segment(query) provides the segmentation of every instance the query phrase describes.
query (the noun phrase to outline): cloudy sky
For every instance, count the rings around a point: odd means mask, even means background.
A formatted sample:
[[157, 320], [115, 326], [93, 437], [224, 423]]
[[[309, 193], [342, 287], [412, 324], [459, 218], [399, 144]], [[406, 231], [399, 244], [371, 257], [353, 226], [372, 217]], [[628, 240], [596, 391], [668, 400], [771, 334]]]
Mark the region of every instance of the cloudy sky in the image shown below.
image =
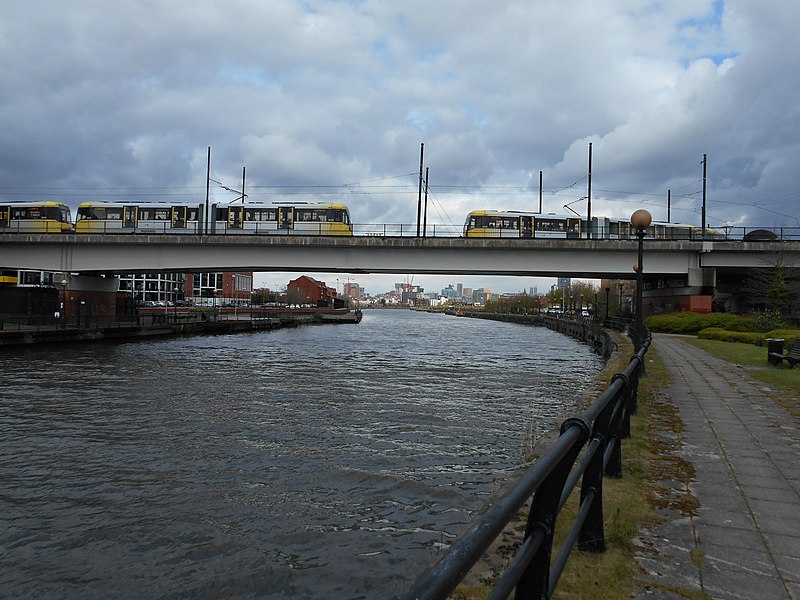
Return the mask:
[[[412, 224], [416, 221], [421, 143], [430, 183], [428, 223], [461, 226], [469, 209], [537, 210], [541, 170], [544, 212], [587, 211], [588, 147], [592, 144], [592, 215], [625, 216], [644, 206], [658, 219], [667, 220], [667, 192], [671, 190], [671, 221], [700, 224], [703, 154], [707, 154], [707, 221], [712, 226], [800, 226], [798, 150], [800, 127], [799, 3], [789, 0], [584, 0], [340, 1], [250, 0], [171, 2], [6, 0], [0, 24], [0, 200], [60, 198], [75, 206], [83, 199], [205, 200], [207, 147], [212, 155], [212, 202], [227, 202], [236, 197], [223, 187], [241, 188], [243, 166], [249, 200], [267, 201], [322, 199], [347, 202], [355, 224]], [[513, 291], [538, 284], [529, 279], [496, 285]], [[374, 277], [373, 293], [402, 276]], [[448, 278], [428, 278], [430, 290], [446, 285]]]

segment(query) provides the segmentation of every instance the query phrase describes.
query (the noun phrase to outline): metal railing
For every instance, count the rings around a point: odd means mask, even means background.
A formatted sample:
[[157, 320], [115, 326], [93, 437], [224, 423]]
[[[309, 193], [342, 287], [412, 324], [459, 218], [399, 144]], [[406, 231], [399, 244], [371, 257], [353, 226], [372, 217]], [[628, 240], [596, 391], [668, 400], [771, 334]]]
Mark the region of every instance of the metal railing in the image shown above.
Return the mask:
[[[651, 339], [649, 331], [643, 344], [623, 371], [614, 375], [610, 385], [582, 415], [564, 420], [557, 442], [530, 467], [509, 492], [493, 504], [484, 515], [414, 586], [406, 600], [444, 600], [454, 590], [518, 511], [531, 499], [531, 505], [523, 541], [515, 556], [492, 589], [488, 600], [505, 599], [516, 589], [516, 597], [537, 600], [551, 597], [576, 541], [579, 550], [598, 553], [605, 551], [603, 516], [603, 476], [622, 478], [622, 439], [630, 436], [630, 416], [636, 413], [638, 384]], [[579, 512], [558, 552], [554, 557], [554, 535], [556, 519], [580, 480]]]
[[[678, 226], [672, 230], [648, 231], [646, 239], [661, 241], [745, 241], [762, 242], [795, 241], [800, 240], [800, 227], [754, 227], [727, 226], [705, 229]], [[440, 223], [425, 224], [421, 229], [414, 223], [393, 223], [383, 224], [351, 223], [353, 235], [357, 237], [418, 237], [459, 238], [464, 236], [463, 225]], [[266, 222], [248, 222], [244, 228], [223, 223], [209, 227], [209, 234], [224, 236], [231, 235], [284, 236], [307, 235], [313, 236], [342, 235], [328, 233], [332, 222], [298, 222], [297, 227], [276, 229], [274, 224]], [[203, 235], [205, 231], [203, 222], [187, 221], [184, 226], [174, 227], [168, 220], [157, 225], [151, 224], [134, 228], [122, 228], [121, 223], [112, 221], [104, 222], [94, 222], [90, 234], [171, 235]], [[63, 231], [60, 223], [35, 224], [12, 222], [6, 225], [0, 224], [0, 233], [52, 233], [75, 234], [74, 230]], [[635, 235], [630, 231], [611, 231], [604, 229], [593, 234], [592, 239], [635, 240]], [[495, 237], [507, 239], [521, 239], [526, 237], [519, 229], [497, 230]], [[536, 230], [532, 234], [533, 239], [570, 238], [564, 233], [556, 233]], [[573, 239], [583, 240], [582, 235]]]

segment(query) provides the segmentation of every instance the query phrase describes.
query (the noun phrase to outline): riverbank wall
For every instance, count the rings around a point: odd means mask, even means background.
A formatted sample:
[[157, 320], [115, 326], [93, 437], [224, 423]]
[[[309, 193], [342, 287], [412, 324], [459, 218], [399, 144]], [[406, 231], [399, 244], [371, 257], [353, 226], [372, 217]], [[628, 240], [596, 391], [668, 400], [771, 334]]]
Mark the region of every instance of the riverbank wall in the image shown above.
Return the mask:
[[208, 335], [259, 332], [308, 325], [341, 324], [355, 324], [361, 321], [362, 316], [360, 310], [318, 311], [309, 310], [295, 311], [288, 309], [284, 311], [271, 311], [267, 317], [264, 312], [239, 311], [231, 314], [207, 313], [178, 313], [160, 312], [142, 313], [133, 321], [96, 321], [82, 325], [68, 325], [64, 323], [27, 323], [22, 321], [6, 322], [0, 330], [0, 347], [108, 341], [120, 341], [189, 335]]
[[457, 312], [449, 310], [447, 314], [463, 317], [493, 320], [548, 328], [593, 346], [596, 351], [607, 360], [617, 347], [612, 337], [602, 323], [597, 323], [587, 320], [575, 320], [543, 315], [508, 313], [496, 313], [476, 311], [462, 311]]

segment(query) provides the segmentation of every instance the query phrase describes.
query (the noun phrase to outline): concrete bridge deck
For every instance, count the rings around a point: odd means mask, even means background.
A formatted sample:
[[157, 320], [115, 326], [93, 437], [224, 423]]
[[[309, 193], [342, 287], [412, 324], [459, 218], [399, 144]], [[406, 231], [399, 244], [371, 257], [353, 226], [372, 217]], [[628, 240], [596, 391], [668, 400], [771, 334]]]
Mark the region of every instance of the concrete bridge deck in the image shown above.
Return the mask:
[[[634, 277], [633, 266], [637, 259], [637, 242], [632, 240], [515, 239], [501, 238], [420, 238], [305, 236], [166, 235], [0, 234], [0, 254], [5, 268], [68, 272], [92, 272], [115, 273], [173, 271], [193, 272], [222, 271], [262, 271], [478, 275], [547, 276], [630, 279]], [[770, 242], [662, 240], [646, 239], [645, 244], [645, 275], [687, 274], [699, 270], [757, 268], [774, 266], [777, 255], [784, 260], [800, 260], [800, 241]]]
[[664, 399], [676, 407], [684, 427], [677, 439], [667, 439], [675, 453], [695, 468], [689, 485], [669, 481], [675, 494], [690, 493], [700, 502], [696, 510], [662, 509], [667, 520], [641, 535], [638, 553], [643, 573], [636, 599], [659, 599], [709, 598], [730, 600], [757, 599], [800, 599], [800, 431], [796, 398], [788, 399], [794, 405], [794, 414], [776, 402], [780, 394], [748, 376], [741, 368], [716, 358], [672, 336], [655, 335], [655, 347], [673, 379]]

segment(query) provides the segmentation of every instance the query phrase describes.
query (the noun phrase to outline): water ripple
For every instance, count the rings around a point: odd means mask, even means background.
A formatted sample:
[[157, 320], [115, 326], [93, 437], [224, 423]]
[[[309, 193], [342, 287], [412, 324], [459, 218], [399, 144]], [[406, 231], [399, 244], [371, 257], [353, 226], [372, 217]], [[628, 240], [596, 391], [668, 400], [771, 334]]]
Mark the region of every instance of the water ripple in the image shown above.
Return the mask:
[[4, 396], [0, 402], [0, 479], [5, 483], [0, 490], [0, 587], [8, 596], [78, 598], [286, 598], [389, 598], [401, 595], [416, 575], [477, 516], [489, 495], [518, 467], [535, 435], [553, 427], [569, 412], [601, 362], [588, 347], [544, 329], [402, 311], [368, 311], [359, 326], [308, 327], [267, 333], [193, 338], [3, 353]]

